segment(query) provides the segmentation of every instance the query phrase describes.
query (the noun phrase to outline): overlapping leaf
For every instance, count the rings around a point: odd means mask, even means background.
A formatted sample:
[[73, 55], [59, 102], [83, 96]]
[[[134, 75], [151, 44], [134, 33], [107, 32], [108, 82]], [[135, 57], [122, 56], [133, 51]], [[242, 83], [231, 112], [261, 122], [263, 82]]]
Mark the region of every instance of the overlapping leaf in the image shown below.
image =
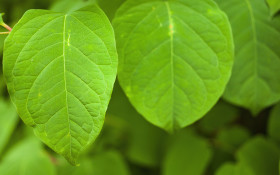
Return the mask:
[[32, 10], [28, 11], [14, 28], [11, 34], [6, 38], [4, 53], [4, 74], [7, 81], [8, 89], [11, 97], [17, 108], [19, 114], [26, 124], [33, 127], [36, 135], [55, 151], [61, 154], [73, 164], [76, 164], [76, 160], [78, 156], [87, 146], [93, 142], [99, 133], [103, 124], [105, 114], [109, 101], [116, 75], [117, 61], [117, 56], [113, 31], [108, 19], [98, 7], [94, 6], [90, 6], [74, 12], [65, 14], [42, 10]]
[[202, 117], [217, 101], [222, 94], [229, 78], [233, 61], [233, 46], [230, 27], [227, 18], [223, 12], [219, 10], [216, 4], [210, 0], [202, 0], [198, 1], [188, 0], [171, 0], [167, 1], [155, 0], [129, 0], [119, 9], [113, 22], [116, 33], [118, 49], [120, 58], [119, 73], [119, 80], [122, 87], [132, 103], [139, 113], [143, 115], [148, 121], [168, 131], [181, 128], [192, 123]]
[[232, 26], [235, 44], [235, 62], [232, 76], [224, 95], [225, 99], [233, 103], [247, 108], [251, 110], [253, 114], [256, 114], [266, 107], [271, 105], [280, 100], [280, 73], [279, 69], [280, 65], [280, 41], [280, 17], [276, 17], [271, 20], [269, 16], [269, 10], [264, 0], [216, 0], [220, 6], [227, 14]]

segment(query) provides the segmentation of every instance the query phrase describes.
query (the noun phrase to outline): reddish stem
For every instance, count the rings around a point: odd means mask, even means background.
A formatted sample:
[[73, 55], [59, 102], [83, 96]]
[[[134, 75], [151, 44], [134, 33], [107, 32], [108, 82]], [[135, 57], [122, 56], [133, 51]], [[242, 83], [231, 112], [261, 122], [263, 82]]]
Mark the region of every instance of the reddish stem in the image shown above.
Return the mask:
[[6, 24], [2, 24], [2, 26], [6, 28], [7, 30], [12, 31], [12, 28]]

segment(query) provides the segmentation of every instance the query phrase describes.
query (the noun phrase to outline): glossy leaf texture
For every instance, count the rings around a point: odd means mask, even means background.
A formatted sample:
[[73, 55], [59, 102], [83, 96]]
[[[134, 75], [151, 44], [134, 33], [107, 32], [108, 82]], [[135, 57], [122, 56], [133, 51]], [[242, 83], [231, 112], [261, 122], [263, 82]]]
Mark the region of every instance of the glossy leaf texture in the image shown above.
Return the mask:
[[280, 17], [276, 17], [270, 20], [268, 6], [266, 5], [264, 0], [216, 0], [220, 6], [227, 14], [231, 23], [234, 37], [235, 47], [235, 62], [231, 79], [224, 94], [224, 98], [229, 101], [240, 106], [250, 109], [252, 113], [256, 115], [263, 109], [275, 103], [280, 100], [280, 74], [279, 70], [280, 64], [280, 49], [279, 51], [280, 43], [278, 42], [280, 39]]
[[35, 134], [45, 143], [55, 151], [64, 156], [71, 164], [76, 164], [76, 160], [80, 153], [93, 142], [101, 130], [115, 79], [117, 70], [117, 54], [116, 50], [113, 30], [108, 19], [102, 11], [96, 6], [89, 6], [77, 11], [66, 14], [43, 10], [33, 10], [27, 11], [8, 37], [5, 42], [4, 55], [4, 74], [7, 81], [8, 90], [12, 100], [16, 106], [20, 116], [27, 125], [34, 127]]
[[270, 8], [270, 12], [271, 16], [273, 16], [277, 14], [279, 12], [280, 8], [280, 0], [267, 0], [267, 2]]
[[119, 68], [118, 73], [119, 81], [126, 94], [133, 105], [137, 110], [141, 114], [150, 122], [170, 132], [177, 129], [184, 127], [196, 121], [212, 108], [222, 94], [226, 84], [230, 76], [233, 60], [233, 45], [230, 26], [226, 16], [222, 11], [220, 11], [216, 4], [210, 0], [192, 1], [194, 0], [171, 0], [167, 1], [157, 0], [129, 0], [122, 5], [113, 21], [113, 25], [115, 30], [119, 55]]

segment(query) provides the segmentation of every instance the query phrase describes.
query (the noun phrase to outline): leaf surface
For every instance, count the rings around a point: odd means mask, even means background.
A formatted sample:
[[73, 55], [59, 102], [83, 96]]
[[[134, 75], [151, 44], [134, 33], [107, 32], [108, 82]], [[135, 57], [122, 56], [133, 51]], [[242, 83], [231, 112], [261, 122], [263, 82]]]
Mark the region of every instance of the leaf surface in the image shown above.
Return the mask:
[[194, 0], [171, 0], [167, 1], [155, 0], [145, 0], [135, 1], [131, 0], [124, 3], [118, 11], [114, 20], [113, 25], [115, 29], [119, 54], [119, 81], [126, 94], [133, 105], [137, 110], [141, 114], [150, 122], [168, 131], [172, 131], [186, 126], [201, 118], [217, 101], [222, 94], [229, 78], [233, 61], [233, 46], [230, 27], [228, 20], [224, 13], [220, 11], [216, 4], [210, 0], [192, 1]]
[[14, 28], [12, 32], [5, 41], [4, 62], [4, 74], [7, 81], [8, 90], [12, 100], [16, 105], [19, 115], [27, 125], [34, 127], [35, 134], [45, 143], [54, 150], [65, 157], [71, 164], [76, 164], [76, 160], [79, 154], [93, 142], [99, 133], [102, 127], [106, 110], [109, 102], [116, 75], [117, 65], [117, 56], [113, 31], [109, 21], [102, 11], [97, 6], [91, 6], [66, 14], [43, 10], [32, 10], [28, 11]]
[[279, 69], [280, 65], [280, 41], [280, 17], [276, 17], [271, 20], [269, 17], [269, 10], [264, 0], [216, 0], [220, 6], [227, 14], [231, 23], [232, 27], [235, 45], [235, 62], [231, 79], [224, 94], [224, 98], [230, 102], [246, 108], [250, 109], [253, 114], [257, 114], [263, 109], [275, 103], [280, 100], [280, 73]]

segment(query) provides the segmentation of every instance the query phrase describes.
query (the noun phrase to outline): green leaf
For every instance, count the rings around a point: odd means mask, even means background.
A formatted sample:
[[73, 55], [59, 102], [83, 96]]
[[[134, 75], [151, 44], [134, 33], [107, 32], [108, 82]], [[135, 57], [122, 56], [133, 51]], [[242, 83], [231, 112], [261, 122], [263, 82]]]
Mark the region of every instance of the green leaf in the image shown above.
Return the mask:
[[12, 148], [3, 159], [3, 160], [0, 165], [0, 174], [3, 175], [55, 175], [55, 168], [47, 154], [43, 151], [41, 143], [35, 138], [30, 138], [23, 141], [19, 144]]
[[4, 74], [7, 81], [8, 90], [12, 100], [16, 104], [19, 115], [27, 125], [34, 127], [35, 134], [45, 143], [55, 151], [64, 156], [71, 164], [76, 164], [76, 160], [80, 153], [90, 145], [95, 139], [99, 133], [102, 127], [106, 110], [109, 102], [116, 75], [117, 67], [117, 56], [113, 31], [109, 21], [102, 11], [95, 6], [90, 6], [74, 12], [66, 14], [43, 10], [32, 10], [28, 11], [14, 28], [10, 35], [6, 39], [4, 53]]
[[195, 135], [187, 130], [181, 130], [178, 134], [174, 136], [173, 140], [168, 149], [166, 153], [165, 157], [163, 161], [162, 172], [163, 175], [199, 175], [204, 174], [207, 166], [210, 161], [212, 153], [207, 142], [203, 139]]
[[280, 143], [280, 104], [279, 104], [275, 106], [270, 113], [267, 129], [269, 130], [267, 132], [270, 137], [271, 138], [277, 142]]
[[267, 0], [267, 2], [270, 8], [270, 15], [273, 16], [275, 15], [279, 12], [280, 8], [280, 0]]
[[252, 113], [256, 115], [258, 113], [263, 109], [275, 103], [280, 100], [280, 74], [279, 70], [280, 64], [280, 43], [278, 42], [280, 39], [280, 16], [270, 20], [269, 16], [269, 10], [264, 0], [216, 0], [220, 6], [227, 14], [231, 23], [235, 44], [235, 62], [231, 79], [224, 94], [224, 98], [230, 102], [241, 106], [250, 109]]
[[199, 119], [212, 108], [222, 94], [229, 78], [233, 61], [233, 46], [230, 27], [228, 20], [224, 13], [218, 9], [217, 5], [210, 0], [192, 1], [194, 0], [175, 0], [165, 1], [147, 0], [135, 1], [131, 0], [124, 3], [118, 11], [113, 23], [115, 29], [120, 60], [119, 71], [119, 80], [121, 85], [129, 99], [138, 112], [144, 116], [150, 122], [166, 130], [171, 132], [175, 129], [179, 129], [188, 125]]
[[217, 175], [256, 175], [245, 165], [240, 163], [236, 164], [230, 163], [225, 163], [224, 165], [219, 168], [219, 170], [214, 174]]
[[50, 10], [58, 12], [72, 12], [77, 10], [81, 8], [89, 5], [95, 3], [95, 0], [86, 0], [88, 1], [80, 0], [58, 0], [60, 1], [56, 1], [51, 7]]
[[278, 175], [279, 157], [279, 151], [277, 147], [271, 142], [262, 137], [258, 136], [249, 141], [244, 145], [242, 147], [237, 153], [237, 158], [241, 163], [250, 168], [250, 169], [254, 174], [255, 175]]
[[9, 103], [2, 100], [0, 100], [0, 155], [8, 142], [18, 122], [18, 116], [15, 109], [13, 105]]

